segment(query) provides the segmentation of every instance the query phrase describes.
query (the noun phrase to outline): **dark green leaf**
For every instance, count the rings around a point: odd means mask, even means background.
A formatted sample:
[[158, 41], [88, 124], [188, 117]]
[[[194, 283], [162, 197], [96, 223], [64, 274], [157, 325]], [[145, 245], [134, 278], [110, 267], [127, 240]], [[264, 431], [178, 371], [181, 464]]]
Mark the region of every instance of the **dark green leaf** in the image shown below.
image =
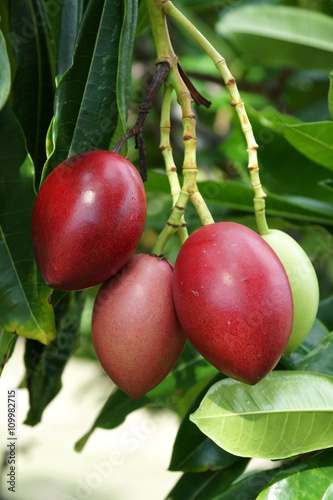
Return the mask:
[[230, 486], [230, 485], [236, 478], [242, 474], [247, 464], [247, 460], [241, 459], [240, 461], [225, 469], [215, 472], [185, 473], [170, 492], [165, 500], [211, 500]]
[[[293, 197], [292, 200], [300, 205], [305, 204], [313, 209], [320, 208], [322, 202], [332, 204], [332, 197], [330, 191], [319, 184], [324, 180], [328, 180], [328, 172], [326, 168], [320, 166], [306, 157], [289, 144], [283, 133], [284, 125], [276, 126], [276, 119], [272, 120], [272, 114], [267, 112], [266, 110], [257, 112], [248, 107], [248, 112], [256, 139], [259, 145], [258, 156], [261, 181], [265, 189], [273, 193], [277, 193], [281, 196], [289, 195]], [[288, 119], [285, 123], [290, 123]]]
[[246, 5], [227, 11], [223, 16], [217, 26], [219, 34], [231, 41], [243, 55], [250, 55], [266, 66], [278, 66], [305, 69], [319, 69], [330, 70], [332, 66], [331, 56], [333, 49], [333, 18], [320, 13], [300, 8], [275, 5], [266, 5], [262, 3], [258, 5]]
[[333, 78], [333, 69], [329, 74], [329, 80], [330, 80], [328, 96], [328, 104], [331, 117], [333, 120], [333, 90], [332, 86]]
[[333, 317], [332, 313], [333, 309], [333, 295], [324, 299], [319, 303], [318, 316], [318, 317], [325, 325], [328, 329], [328, 330], [333, 331]]
[[15, 344], [16, 344], [17, 336], [14, 334], [7, 332], [1, 328], [0, 329], [0, 376], [7, 361], [10, 357], [13, 351]]
[[[289, 356], [283, 355], [279, 363], [285, 368], [289, 370], [301, 370], [300, 366], [309, 355], [311, 357], [313, 352], [315, 351], [317, 347], [329, 334], [329, 332], [323, 323], [322, 324], [317, 318], [311, 330], [308, 335], [299, 347]], [[325, 373], [329, 375], [333, 375], [333, 373], [322, 372], [321, 368], [325, 369], [329, 368], [319, 364], [316, 369], [310, 371]], [[332, 370], [332, 366], [330, 369]]]
[[284, 128], [284, 134], [289, 143], [308, 158], [317, 163], [333, 171], [333, 122], [325, 122], [307, 123], [295, 125], [289, 125]]
[[95, 428], [113, 429], [122, 423], [128, 414], [135, 410], [144, 406], [151, 406], [155, 407], [180, 405], [182, 401], [195, 386], [199, 384], [199, 390], [202, 388], [201, 381], [207, 381], [207, 377], [211, 377], [218, 371], [204, 360], [191, 345], [187, 343], [181, 356], [173, 369], [169, 374], [158, 386], [143, 397], [138, 400], [133, 400], [121, 391], [117, 389], [112, 393], [101, 410], [90, 430], [77, 442], [75, 447], [77, 451], [81, 451]]
[[283, 500], [296, 500], [305, 494], [307, 500], [331, 500], [333, 491], [333, 452], [331, 450], [307, 461], [281, 472], [277, 473], [258, 497], [258, 500], [279, 500], [283, 498]]
[[10, 91], [11, 77], [10, 66], [8, 57], [7, 52], [5, 40], [0, 30], [0, 111], [5, 103], [8, 97]]
[[260, 472], [245, 473], [244, 477], [238, 480], [228, 488], [220, 495], [214, 498], [214, 500], [256, 500], [258, 495], [265, 487], [272, 477], [276, 474], [276, 470], [272, 469], [268, 469]]
[[35, 196], [33, 187], [34, 179], [34, 170], [31, 158], [26, 150], [25, 142], [22, 130], [11, 109], [6, 105], [0, 113], [0, 224], [0, 322], [4, 329], [22, 336], [34, 339], [46, 344], [50, 342], [55, 336], [55, 327], [53, 309], [49, 301], [51, 292], [40, 276], [34, 260], [31, 241], [30, 226], [31, 215]]
[[225, 379], [218, 382], [211, 387], [194, 414], [189, 417], [205, 434], [230, 453], [245, 457], [279, 459], [333, 446], [333, 377], [307, 372], [285, 372], [273, 371], [255, 386], [250, 386], [231, 379]]
[[92, 148], [107, 149], [118, 122], [117, 91], [119, 46], [123, 21], [123, 2], [119, 0], [91, 0], [88, 5], [81, 24], [75, 46], [73, 64], [60, 80], [56, 93], [54, 118], [52, 128], [52, 140], [53, 150], [44, 168], [42, 180], [44, 180], [50, 171], [66, 158]]
[[39, 0], [25, 0], [21, 2], [9, 2], [9, 11], [10, 33], [7, 42], [11, 44], [15, 53], [16, 65], [11, 97], [13, 109], [22, 126], [26, 138], [28, 151], [32, 157], [36, 171], [36, 180], [39, 180], [42, 167], [46, 159], [45, 148], [45, 137], [53, 112], [52, 108], [54, 92], [54, 82], [51, 70], [52, 66], [48, 45], [46, 19], [41, 10]]
[[240, 458], [226, 452], [206, 436], [189, 420], [189, 416], [198, 406], [202, 398], [210, 387], [219, 380], [225, 378], [224, 374], [218, 373], [204, 388], [189, 408], [180, 424], [174, 444], [169, 470], [173, 471], [194, 472], [203, 472], [208, 470], [213, 471], [228, 467], [237, 461]]
[[[323, 202], [319, 202], [306, 198], [301, 198], [282, 196], [269, 192], [266, 201], [266, 211], [267, 215], [282, 217], [294, 220], [333, 225], [333, 205]], [[253, 191], [250, 185], [235, 181], [214, 181], [211, 180], [198, 182], [198, 187], [206, 202], [210, 204], [215, 204], [238, 210], [254, 213], [253, 202]], [[150, 171], [148, 179], [145, 185], [147, 192], [151, 192], [168, 193], [170, 189], [167, 178], [164, 174], [160, 174]]]
[[[30, 408], [26, 419], [25, 424], [33, 426], [40, 422], [44, 410], [59, 392], [62, 386], [61, 379], [63, 371], [69, 358], [77, 346], [80, 321], [85, 298], [85, 292], [77, 292], [74, 303], [70, 305], [68, 310], [61, 311], [62, 316], [58, 327], [58, 331], [56, 339], [45, 347], [33, 340], [28, 340], [26, 344], [25, 360], [26, 370], [26, 377], [29, 395]], [[63, 307], [63, 303], [59, 303], [57, 307]]]
[[59, 10], [56, 28], [55, 68], [55, 77], [57, 84], [63, 75], [72, 64], [73, 52], [76, 38], [80, 22], [81, 22], [83, 11], [83, 0], [74, 0], [76, 1], [64, 2], [60, 2], [59, 6]]

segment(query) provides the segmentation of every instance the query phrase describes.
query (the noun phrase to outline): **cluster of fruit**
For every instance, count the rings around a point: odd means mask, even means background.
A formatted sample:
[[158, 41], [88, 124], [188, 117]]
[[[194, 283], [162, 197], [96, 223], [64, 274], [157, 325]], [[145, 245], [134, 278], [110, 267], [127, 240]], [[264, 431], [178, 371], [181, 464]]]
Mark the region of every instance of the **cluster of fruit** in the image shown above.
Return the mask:
[[127, 159], [113, 152], [96, 150], [72, 157], [60, 164], [46, 179], [37, 195], [32, 218], [32, 239], [36, 262], [45, 282], [54, 289], [77, 290], [103, 283], [96, 297], [92, 320], [92, 338], [97, 357], [105, 371], [117, 386], [134, 399], [138, 399], [158, 385], [168, 374], [178, 360], [187, 338], [205, 359], [228, 376], [249, 384], [256, 384], [275, 367], [283, 353], [290, 354], [304, 339], [312, 327], [317, 311], [319, 296], [316, 274], [308, 257], [299, 245], [287, 234], [275, 229], [262, 237], [248, 227], [232, 222], [219, 222], [203, 226], [191, 234], [181, 248], [174, 266], [165, 257], [143, 254], [134, 254], [143, 232], [146, 219], [146, 199], [144, 185], [136, 169]]

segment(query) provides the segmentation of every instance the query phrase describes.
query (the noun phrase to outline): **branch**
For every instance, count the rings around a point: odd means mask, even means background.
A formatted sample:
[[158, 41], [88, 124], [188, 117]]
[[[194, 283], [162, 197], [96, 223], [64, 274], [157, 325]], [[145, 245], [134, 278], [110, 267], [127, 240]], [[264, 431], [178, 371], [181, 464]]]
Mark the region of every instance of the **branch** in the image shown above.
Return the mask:
[[146, 118], [152, 106], [153, 101], [162, 84], [165, 80], [170, 70], [169, 62], [162, 62], [157, 64], [157, 68], [156, 73], [149, 87], [145, 98], [139, 106], [140, 110], [135, 125], [124, 134], [118, 141], [112, 150], [114, 152], [119, 154], [126, 141], [135, 135], [135, 147], [139, 150], [140, 174], [144, 183], [147, 179], [146, 153], [142, 130]]

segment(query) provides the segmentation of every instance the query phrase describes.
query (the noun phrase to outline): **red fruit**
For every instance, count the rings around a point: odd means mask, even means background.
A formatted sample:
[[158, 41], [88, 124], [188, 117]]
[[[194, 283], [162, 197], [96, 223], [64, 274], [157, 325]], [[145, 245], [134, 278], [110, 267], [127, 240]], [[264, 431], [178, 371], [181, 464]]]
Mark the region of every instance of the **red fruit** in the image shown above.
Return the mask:
[[186, 338], [180, 326], [174, 307], [172, 292], [172, 277], [173, 273], [170, 263], [166, 260], [161, 260], [156, 257], [143, 254], [138, 254], [133, 256], [129, 262], [119, 273], [104, 284], [98, 293], [94, 305], [92, 321], [92, 338], [95, 351], [98, 359], [107, 374], [119, 388], [134, 399], [138, 399], [158, 385], [168, 374], [178, 359], [183, 349]]
[[143, 183], [136, 168], [125, 158], [113, 152], [97, 150], [69, 158], [56, 167], [43, 183], [35, 202], [32, 218], [32, 242], [37, 265], [46, 283], [54, 289], [67, 290], [75, 290], [87, 288], [103, 282], [120, 270], [128, 261], [136, 249], [144, 228], [146, 216], [146, 198]]
[[173, 290], [176, 309], [181, 324], [190, 341], [203, 357], [219, 370], [227, 375], [240, 381], [253, 385], [263, 378], [274, 368], [284, 351], [291, 333], [293, 321], [293, 304], [290, 284], [282, 264], [275, 253], [257, 233], [242, 225], [230, 222], [222, 222], [201, 227], [188, 238], [180, 250], [174, 269]]

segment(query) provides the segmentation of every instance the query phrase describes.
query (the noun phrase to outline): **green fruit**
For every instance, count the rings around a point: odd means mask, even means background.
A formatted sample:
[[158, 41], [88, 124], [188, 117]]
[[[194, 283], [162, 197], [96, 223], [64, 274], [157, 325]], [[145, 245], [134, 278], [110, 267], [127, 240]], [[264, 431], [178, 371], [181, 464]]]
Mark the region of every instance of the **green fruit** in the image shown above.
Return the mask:
[[301, 344], [311, 330], [317, 314], [319, 299], [319, 288], [316, 274], [312, 264], [308, 256], [296, 241], [290, 235], [278, 230], [270, 230], [270, 232], [262, 237], [271, 247], [276, 253], [280, 259], [285, 269], [290, 282], [293, 297], [294, 307], [294, 315], [292, 332], [285, 351], [286, 355], [290, 356], [295, 349]]

